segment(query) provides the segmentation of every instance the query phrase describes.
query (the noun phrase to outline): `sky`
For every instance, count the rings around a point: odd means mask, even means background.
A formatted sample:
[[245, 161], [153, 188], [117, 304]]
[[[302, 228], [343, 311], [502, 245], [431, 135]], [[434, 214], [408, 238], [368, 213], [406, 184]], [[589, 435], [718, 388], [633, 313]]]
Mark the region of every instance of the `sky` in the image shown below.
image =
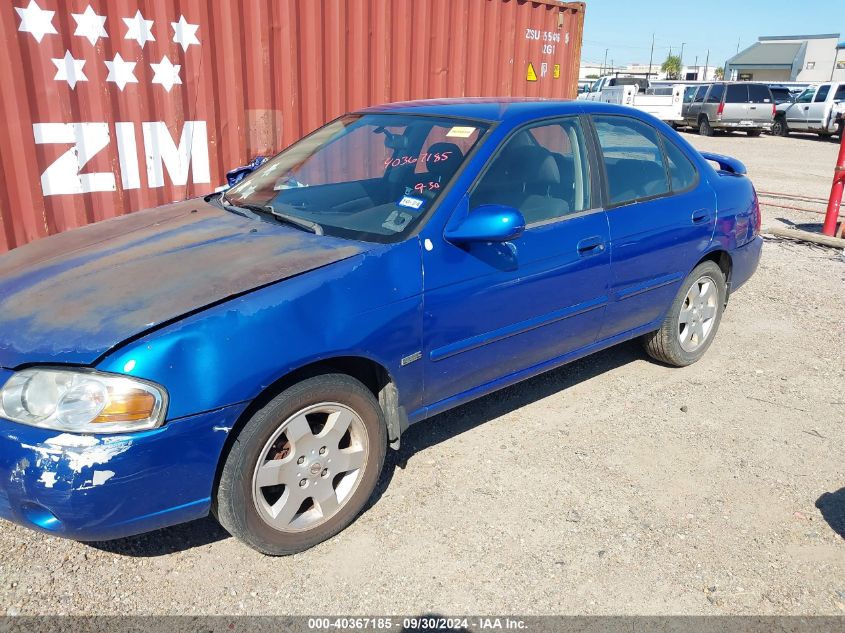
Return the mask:
[[783, 0], [705, 0], [701, 2], [654, 0], [586, 0], [586, 14], [582, 56], [582, 63], [602, 63], [607, 49], [607, 64], [648, 63], [652, 36], [654, 32], [654, 63], [659, 66], [669, 53], [678, 54], [684, 42], [683, 63], [692, 66], [698, 56], [698, 64], [703, 66], [709, 49], [711, 66], [724, 66], [726, 59], [743, 49], [757, 41], [758, 36], [837, 33], [845, 40], [845, 13], [842, 9], [843, 0], [803, 0], [798, 2]]

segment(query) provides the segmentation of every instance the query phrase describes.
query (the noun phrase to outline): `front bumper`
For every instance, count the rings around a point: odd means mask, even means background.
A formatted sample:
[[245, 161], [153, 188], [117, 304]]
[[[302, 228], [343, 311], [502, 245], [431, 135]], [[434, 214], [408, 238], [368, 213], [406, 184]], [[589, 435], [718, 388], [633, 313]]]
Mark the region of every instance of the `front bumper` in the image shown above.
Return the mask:
[[30, 528], [77, 540], [105, 540], [129, 536], [206, 516], [209, 511], [217, 466], [228, 435], [246, 405], [240, 404], [170, 422], [158, 429], [134, 434], [89, 436], [76, 435], [31, 427], [0, 419], [0, 517]]

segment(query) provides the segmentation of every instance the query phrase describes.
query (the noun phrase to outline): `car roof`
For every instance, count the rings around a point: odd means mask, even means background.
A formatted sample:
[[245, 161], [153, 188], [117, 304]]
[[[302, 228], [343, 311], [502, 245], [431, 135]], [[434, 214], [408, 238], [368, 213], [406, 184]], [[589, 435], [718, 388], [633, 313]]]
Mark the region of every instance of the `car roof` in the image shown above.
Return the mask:
[[634, 115], [631, 110], [618, 106], [590, 101], [574, 100], [559, 100], [532, 98], [449, 98], [409, 101], [373, 106], [358, 111], [364, 113], [390, 113], [453, 117], [488, 121], [492, 122], [509, 121], [513, 122], [593, 112], [617, 112]]

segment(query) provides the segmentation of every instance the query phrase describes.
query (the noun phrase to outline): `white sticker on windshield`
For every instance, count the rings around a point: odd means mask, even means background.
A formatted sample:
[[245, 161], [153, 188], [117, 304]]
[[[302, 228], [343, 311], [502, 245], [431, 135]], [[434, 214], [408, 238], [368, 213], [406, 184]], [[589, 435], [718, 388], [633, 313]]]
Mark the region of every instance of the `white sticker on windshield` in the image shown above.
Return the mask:
[[476, 128], [468, 126], [454, 126], [447, 132], [446, 136], [456, 138], [469, 138], [476, 130]]
[[425, 202], [423, 199], [405, 195], [397, 204], [399, 206], [416, 210], [419, 210]]

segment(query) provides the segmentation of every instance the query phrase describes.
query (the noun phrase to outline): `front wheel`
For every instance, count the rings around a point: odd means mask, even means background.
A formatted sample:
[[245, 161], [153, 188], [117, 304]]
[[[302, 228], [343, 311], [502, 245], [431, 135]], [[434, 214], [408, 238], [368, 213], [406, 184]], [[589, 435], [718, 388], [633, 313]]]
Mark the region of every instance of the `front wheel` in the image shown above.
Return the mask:
[[700, 359], [709, 347], [717, 331], [725, 305], [727, 291], [725, 277], [718, 265], [711, 261], [705, 261], [698, 265], [685, 280], [674, 300], [660, 329], [646, 335], [643, 340], [647, 353], [656, 360], [678, 367], [690, 365]]
[[305, 550], [335, 535], [349, 525], [362, 510], [377, 484], [386, 453], [386, 427], [381, 409], [373, 394], [360, 382], [346, 375], [326, 374], [305, 380], [286, 390], [254, 414], [240, 432], [224, 463], [215, 500], [215, 513], [222, 526], [233, 535], [258, 551], [272, 555], [287, 555]]

